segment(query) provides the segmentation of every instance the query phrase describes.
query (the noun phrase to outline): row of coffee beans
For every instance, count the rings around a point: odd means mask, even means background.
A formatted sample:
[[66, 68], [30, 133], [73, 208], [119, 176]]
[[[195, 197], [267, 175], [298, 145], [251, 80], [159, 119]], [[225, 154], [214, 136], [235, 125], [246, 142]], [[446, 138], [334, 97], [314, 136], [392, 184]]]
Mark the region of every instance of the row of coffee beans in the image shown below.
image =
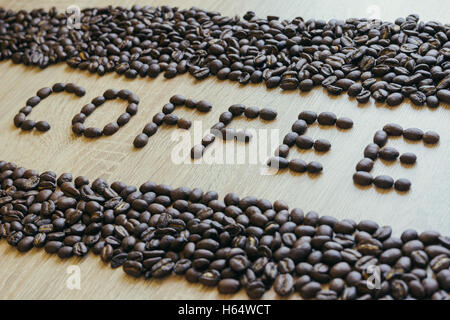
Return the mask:
[[317, 121], [320, 126], [331, 126], [335, 125], [339, 128], [345, 130], [349, 129], [353, 127], [353, 121], [347, 117], [342, 117], [338, 118], [333, 112], [323, 112], [318, 115], [313, 111], [302, 111], [298, 116], [298, 120], [295, 121], [291, 128], [291, 132], [285, 135], [283, 142], [275, 151], [274, 156], [269, 159], [267, 163], [268, 166], [275, 169], [282, 169], [289, 168], [291, 171], [301, 173], [308, 171], [310, 173], [320, 173], [323, 169], [322, 165], [314, 160], [308, 164], [304, 161], [300, 159], [287, 160], [290, 149], [295, 145], [302, 150], [308, 150], [313, 148], [320, 153], [328, 152], [331, 147], [331, 143], [325, 139], [318, 139], [314, 141], [313, 139], [305, 134], [309, 126], [314, 124]]
[[380, 175], [374, 178], [370, 174], [375, 162], [378, 158], [388, 161], [395, 161], [400, 155], [400, 162], [406, 165], [414, 165], [417, 159], [416, 154], [409, 152], [401, 154], [393, 147], [386, 146], [389, 137], [396, 137], [403, 136], [404, 139], [412, 141], [418, 141], [423, 139], [424, 143], [428, 145], [433, 145], [438, 143], [440, 139], [439, 134], [434, 131], [430, 131], [424, 132], [417, 128], [409, 128], [404, 130], [400, 125], [393, 123], [389, 123], [384, 126], [382, 130], [378, 130], [373, 137], [373, 143], [367, 145], [364, 151], [364, 158], [357, 163], [356, 168], [356, 172], [353, 176], [353, 180], [357, 185], [364, 186], [369, 186], [373, 183], [376, 187], [384, 189], [390, 189], [394, 186], [395, 190], [405, 192], [410, 190], [411, 182], [405, 178], [401, 178], [395, 181], [392, 177], [385, 175]]
[[38, 105], [41, 101], [48, 97], [53, 93], [63, 92], [72, 93], [79, 97], [85, 96], [86, 91], [84, 88], [73, 83], [56, 83], [51, 87], [44, 87], [38, 90], [35, 96], [29, 98], [26, 102], [26, 106], [20, 109], [18, 113], [13, 120], [15, 126], [25, 131], [32, 131], [35, 127], [38, 131], [45, 132], [50, 130], [50, 124], [44, 120], [36, 122], [30, 119], [25, 118], [31, 113], [32, 109]]
[[218, 137], [223, 140], [234, 140], [247, 143], [251, 140], [252, 134], [246, 130], [235, 130], [237, 129], [227, 127], [235, 118], [244, 116], [248, 119], [254, 119], [258, 118], [263, 121], [271, 121], [275, 120], [277, 116], [277, 112], [270, 108], [263, 108], [261, 109], [255, 106], [246, 107], [244, 104], [234, 104], [226, 111], [221, 114], [218, 122], [211, 127], [210, 133], [203, 137], [201, 144], [195, 145], [191, 150], [191, 159], [198, 159], [202, 157], [207, 147], [213, 143], [216, 137]]
[[[103, 135], [110, 136], [116, 133], [119, 129], [121, 127], [128, 123], [132, 116], [133, 116], [138, 112], [137, 106], [139, 103], [139, 97], [127, 89], [118, 90], [114, 89], [109, 89], [104, 92], [104, 95], [93, 98], [92, 101], [84, 106], [79, 113], [74, 116], [72, 120], [72, 131], [77, 135], [83, 135], [87, 138], [97, 138]], [[125, 112], [119, 116], [116, 122], [112, 122], [108, 124], [102, 129], [95, 127], [85, 127], [84, 123], [87, 117], [93, 113], [96, 109], [108, 100], [111, 100], [119, 98], [129, 102]]]
[[82, 257], [91, 251], [114, 268], [121, 267], [126, 274], [138, 278], [163, 278], [173, 273], [186, 276], [187, 281], [217, 287], [220, 293], [229, 294], [244, 289], [250, 298], [261, 298], [271, 287], [279, 296], [288, 296], [296, 292], [305, 299], [339, 299], [346, 300], [363, 299], [449, 299], [450, 285], [450, 238], [434, 231], [417, 232], [411, 229], [405, 230], [400, 237], [392, 236], [392, 227], [382, 226], [368, 219], [358, 223], [350, 219], [339, 220], [330, 216], [321, 216], [312, 211], [305, 214], [300, 208], [291, 208], [283, 201], [272, 202], [251, 196], [242, 198], [231, 192], [220, 201], [217, 192], [185, 187], [175, 188], [147, 181], [138, 188], [118, 181], [111, 184], [100, 178], [90, 183], [88, 178], [81, 176], [74, 178], [69, 172], [58, 176], [52, 170], [41, 173], [0, 160], [0, 236], [21, 252], [43, 247], [47, 253], [56, 254], [61, 258]]
[[124, 75], [128, 78], [145, 77], [156, 77], [161, 73], [168, 79], [187, 72], [200, 81], [214, 74], [218, 79], [235, 81], [241, 84], [254, 83], [265, 83], [268, 88], [279, 87], [284, 90], [310, 91], [315, 86], [323, 86], [332, 96], [346, 92], [360, 103], [366, 103], [372, 97], [375, 101], [393, 106], [408, 98], [417, 106], [437, 107], [441, 102], [450, 104], [450, 26], [435, 21], [423, 22], [416, 13], [392, 22], [364, 18], [334, 19], [328, 20], [295, 18], [289, 21], [273, 16], [258, 19], [253, 12], [247, 12], [242, 19], [238, 16], [226, 17], [215, 11], [208, 11], [194, 7], [183, 10], [167, 6], [135, 6], [128, 8], [120, 7], [88, 8], [81, 10], [81, 29], [71, 29], [67, 27], [68, 15], [53, 8], [48, 11], [41, 9], [17, 12], [0, 8], [0, 24], [2, 28], [0, 59], [11, 59], [15, 63], [38, 66], [44, 68], [52, 64], [64, 61], [70, 66], [101, 75], [112, 71]]
[[212, 111], [212, 104], [205, 100], [196, 101], [196, 99], [186, 98], [183, 95], [177, 94], [170, 98], [169, 102], [163, 106], [162, 111], [154, 115], [152, 122], [146, 124], [141, 134], [137, 135], [133, 143], [136, 148], [142, 148], [146, 146], [150, 137], [154, 135], [157, 131], [159, 126], [165, 124], [171, 126], [177, 125], [178, 128], [188, 130], [192, 125], [191, 121], [183, 118], [179, 118], [177, 115], [173, 114], [176, 108], [184, 106], [190, 109], [194, 109], [202, 113], [206, 113]]

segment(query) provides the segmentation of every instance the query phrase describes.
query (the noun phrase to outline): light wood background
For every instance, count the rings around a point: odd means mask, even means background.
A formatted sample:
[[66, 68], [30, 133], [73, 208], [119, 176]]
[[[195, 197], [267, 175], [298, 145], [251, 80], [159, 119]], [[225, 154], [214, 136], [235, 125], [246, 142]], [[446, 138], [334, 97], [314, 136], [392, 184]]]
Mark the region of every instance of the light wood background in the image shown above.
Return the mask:
[[[271, 200], [284, 199], [290, 206], [343, 218], [376, 220], [380, 225], [392, 225], [396, 235], [406, 228], [421, 230], [435, 229], [449, 236], [450, 178], [450, 106], [442, 106], [435, 110], [414, 107], [408, 101], [395, 108], [374, 104], [359, 105], [345, 95], [331, 98], [320, 87], [309, 94], [267, 89], [260, 85], [243, 86], [210, 78], [199, 83], [187, 74], [168, 81], [163, 78], [127, 80], [114, 74], [99, 77], [84, 71], [74, 70], [62, 64], [42, 70], [29, 68], [6, 61], [0, 64], [1, 83], [0, 158], [28, 168], [85, 175], [92, 179], [101, 176], [110, 182], [120, 180], [137, 186], [148, 180], [178, 186], [198, 187], [218, 191], [221, 198], [228, 192], [234, 191], [241, 196], [253, 195]], [[262, 164], [223, 165], [219, 164], [173, 164], [171, 154], [177, 142], [170, 140], [174, 130], [165, 128], [159, 131], [143, 150], [134, 150], [132, 140], [175, 93], [210, 101], [215, 108], [207, 116], [181, 109], [175, 112], [192, 120], [201, 120], [204, 132], [218, 120], [219, 114], [235, 103], [275, 108], [278, 112], [277, 120], [266, 124], [255, 121], [236, 120], [232, 127], [280, 129], [280, 142], [301, 110], [332, 111], [339, 116], [348, 116], [354, 120], [354, 128], [347, 131], [310, 127], [308, 135], [330, 139], [332, 150], [321, 157], [311, 151], [301, 154], [293, 147], [289, 158], [300, 157], [308, 161], [315, 159], [323, 164], [324, 172], [316, 178], [303, 174], [261, 175]], [[218, 294], [216, 290], [190, 284], [176, 275], [161, 281], [132, 279], [119, 270], [113, 270], [91, 254], [83, 259], [62, 260], [35, 249], [24, 255], [20, 254], [3, 240], [0, 244], [0, 299], [119, 299], [182, 299], [247, 298], [243, 291], [230, 297]], [[0, 0], [0, 5], [14, 10], [56, 6], [60, 11], [74, 3], [81, 7], [106, 5], [113, 3], [131, 6], [134, 2], [155, 5], [167, 4], [187, 8], [193, 5], [222, 12], [227, 15], [243, 14], [248, 10], [254, 10], [258, 16], [275, 15], [287, 18], [298, 16], [321, 19], [377, 16], [390, 21], [413, 12], [419, 13], [422, 19], [448, 22], [449, 1], [310, 1], [288, 0], [282, 2], [254, 0], [240, 1], [167, 1], [38, 1]], [[439, 145], [429, 148], [420, 143], [405, 143], [401, 138], [388, 143], [402, 152], [411, 151], [418, 155], [418, 163], [410, 169], [399, 164], [376, 163], [373, 174], [391, 174], [394, 178], [407, 177], [412, 181], [412, 190], [404, 195], [395, 191], [381, 192], [373, 188], [357, 188], [352, 181], [355, 165], [362, 157], [364, 147], [371, 142], [374, 132], [390, 122], [400, 123], [404, 128], [411, 127], [437, 131], [442, 137]], [[70, 123], [72, 118], [85, 104], [108, 88], [127, 88], [138, 94], [141, 100], [138, 114], [115, 135], [92, 141], [72, 135]], [[36, 91], [55, 82], [73, 82], [86, 88], [88, 93], [80, 99], [68, 94], [53, 95], [36, 107], [29, 117], [36, 120], [48, 120], [53, 128], [45, 134], [21, 132], [11, 123], [15, 114]], [[124, 102], [107, 102], [87, 119], [87, 124], [101, 126], [115, 119], [125, 108]], [[81, 290], [68, 290], [66, 267], [77, 264], [81, 271]], [[238, 151], [249, 153], [254, 139], [248, 146], [238, 145]], [[275, 298], [272, 290], [264, 298]], [[212, 149], [224, 146], [219, 140]], [[199, 144], [201, 137], [192, 138]], [[268, 156], [259, 159], [263, 164]]]

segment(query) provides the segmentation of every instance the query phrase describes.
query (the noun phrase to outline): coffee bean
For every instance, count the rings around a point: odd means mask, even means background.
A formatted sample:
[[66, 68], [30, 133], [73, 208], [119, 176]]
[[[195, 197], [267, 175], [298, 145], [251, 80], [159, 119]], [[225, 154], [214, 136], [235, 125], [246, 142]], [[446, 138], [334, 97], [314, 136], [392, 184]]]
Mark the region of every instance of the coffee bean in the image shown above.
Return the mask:
[[445, 103], [449, 104], [450, 102], [450, 90], [444, 89], [445, 90], [441, 90], [437, 91], [437, 96], [439, 100]]
[[244, 112], [244, 114], [247, 118], [252, 119], [259, 117], [260, 111], [258, 107], [247, 107]]
[[130, 116], [132, 116], [136, 115], [138, 111], [137, 104], [135, 103], [130, 103], [127, 107], [126, 109], [126, 113], [130, 114]]
[[45, 132], [49, 130], [50, 130], [50, 124], [48, 122], [44, 121], [38, 121], [35, 125], [35, 127], [38, 131]]
[[348, 89], [348, 95], [352, 97], [359, 95], [359, 94], [363, 89], [361, 84], [359, 83], [353, 83]]
[[159, 261], [151, 267], [151, 271], [152, 277], [157, 278], [162, 278], [168, 276], [172, 271], [174, 267], [175, 263], [169, 258], [164, 258]]
[[403, 131], [403, 135], [405, 139], [412, 140], [414, 141], [421, 140], [423, 136], [423, 131], [417, 128], [408, 128]]
[[168, 103], [163, 106], [162, 111], [165, 115], [172, 113], [175, 109], [175, 108], [174, 104], [170, 103]]
[[113, 256], [113, 248], [110, 244], [106, 244], [102, 249], [100, 253], [101, 260], [105, 262], [110, 262]]
[[265, 286], [263, 282], [258, 280], [257, 280], [250, 282], [246, 287], [246, 292], [249, 298], [254, 299], [260, 299], [264, 294], [266, 290]]
[[61, 92], [65, 90], [66, 84], [64, 83], [55, 83], [52, 87], [52, 91], [55, 92]]
[[149, 137], [153, 136], [157, 131], [158, 127], [159, 126], [155, 123], [153, 122], [149, 122], [144, 128], [142, 132], [143, 133], [147, 135]]
[[[89, 127], [84, 130], [84, 136], [87, 138], [97, 138], [101, 136], [102, 136], [103, 133], [101, 129], [93, 127]], [[73, 128], [75, 127], [74, 125]]]
[[246, 108], [244, 105], [240, 104], [235, 104], [231, 106], [230, 106], [228, 110], [229, 111], [234, 115], [232, 116], [239, 116], [243, 114]]
[[239, 281], [231, 278], [226, 278], [228, 279], [223, 279], [219, 281], [218, 285], [218, 289], [220, 293], [224, 294], [228, 294], [237, 293], [235, 292], [239, 291], [240, 287]]
[[387, 161], [392, 161], [397, 159], [399, 155], [399, 153], [395, 148], [391, 147], [384, 147], [380, 149], [379, 153], [378, 153], [380, 158]]
[[406, 164], [413, 164], [415, 163], [417, 158], [415, 154], [414, 153], [406, 152], [400, 156], [400, 162]]
[[72, 125], [76, 123], [84, 123], [86, 119], [87, 118], [85, 114], [81, 113], [79, 113], [75, 115], [72, 120]]
[[144, 133], [141, 133], [134, 139], [133, 144], [136, 148], [142, 148], [147, 145], [149, 137]]
[[293, 171], [294, 172], [299, 172], [301, 173], [306, 172], [307, 168], [307, 163], [304, 161], [300, 159], [292, 159], [294, 160], [290, 160], [288, 165], [289, 169]]
[[300, 295], [305, 299], [310, 299], [315, 297], [317, 293], [321, 290], [321, 286], [320, 283], [313, 281], [312, 281], [304, 285], [300, 290]]
[[17, 245], [17, 248], [19, 252], [26, 252], [30, 250], [33, 247], [34, 237], [30, 236], [26, 236], [19, 241]]
[[311, 161], [313, 162], [308, 163], [307, 167], [307, 171], [312, 174], [316, 174], [320, 173], [323, 169], [323, 165], [315, 161]]
[[73, 256], [73, 248], [70, 246], [64, 246], [60, 248], [57, 253], [59, 258], [60, 258], [64, 259], [69, 258]]
[[283, 139], [283, 144], [288, 145], [290, 147], [292, 147], [296, 142], [299, 136], [298, 133], [294, 132], [289, 132], [288, 135], [287, 133]]
[[123, 269], [125, 273], [131, 276], [136, 278], [140, 276], [141, 276], [143, 269], [142, 265], [140, 262], [134, 261], [126, 261], [123, 265]]
[[327, 140], [323, 139], [319, 139], [314, 142], [314, 149], [319, 152], [328, 152], [331, 147], [331, 143]]
[[48, 87], [44, 87], [37, 91], [36, 95], [41, 99], [45, 99], [46, 98], [52, 93], [52, 89]]
[[313, 124], [317, 119], [317, 114], [313, 111], [303, 111], [299, 114], [298, 119], [303, 120], [308, 124]]
[[291, 129], [294, 133], [295, 132], [301, 136], [302, 135], [306, 132], [307, 128], [307, 124], [305, 120], [300, 119], [296, 121], [295, 120], [294, 124], [293, 124]]
[[169, 101], [174, 105], [179, 106], [184, 105], [186, 102], [186, 98], [183, 96], [179, 94], [175, 94], [177, 95], [172, 96]]
[[430, 245], [438, 242], [439, 241], [439, 237], [441, 236], [439, 232], [429, 230], [421, 233], [418, 237], [419, 240], [426, 245]]
[[341, 129], [345, 129], [343, 130], [349, 129], [353, 127], [353, 122], [350, 118], [346, 117], [341, 117], [336, 120], [336, 126]]
[[312, 148], [314, 144], [314, 140], [308, 136], [302, 135], [300, 136], [298, 136], [295, 142], [296, 145], [301, 149], [307, 150], [308, 149]]
[[25, 120], [26, 119], [26, 115], [23, 113], [20, 112], [15, 116], [13, 121], [15, 126], [18, 128], [20, 128], [22, 124]]
[[88, 251], [88, 249], [86, 245], [82, 242], [78, 242], [73, 245], [73, 252], [75, 256], [77, 256], [81, 257], [86, 255]]
[[440, 137], [436, 132], [432, 131], [428, 131], [423, 134], [423, 139], [424, 143], [429, 144], [437, 144], [439, 141]]
[[188, 282], [195, 283], [197, 283], [198, 282], [201, 275], [201, 272], [198, 271], [193, 268], [191, 268], [186, 271], [185, 276]]
[[109, 89], [107, 90], [103, 93], [103, 97], [108, 100], [115, 99], [118, 97], [118, 90], [114, 89]]
[[375, 134], [373, 140], [374, 143], [377, 144], [380, 148], [383, 147], [387, 143], [388, 139], [388, 135], [386, 131], [382, 130], [378, 130]]
[[264, 108], [260, 110], [259, 114], [260, 118], [267, 121], [271, 121], [275, 119], [277, 116], [277, 112], [271, 109], [267, 108]]
[[240, 273], [244, 271], [249, 267], [249, 263], [248, 259], [245, 256], [239, 255], [235, 256], [234, 256], [229, 262], [230, 267], [235, 271]]
[[294, 288], [294, 281], [293, 276], [288, 273], [284, 273], [286, 274], [279, 274], [276, 278], [274, 284], [274, 289], [277, 294], [281, 296], [287, 296], [291, 294], [293, 292]]
[[191, 121], [188, 120], [183, 118], [179, 118], [177, 122], [177, 126], [182, 129], [188, 130], [191, 126], [192, 125]]
[[51, 254], [56, 253], [57, 253], [60, 248], [62, 247], [62, 242], [56, 241], [50, 241], [45, 244], [44, 248], [46, 252]]
[[208, 102], [204, 100], [200, 100], [196, 105], [196, 109], [200, 112], [204, 113], [208, 112], [212, 109], [212, 105]]
[[371, 174], [365, 171], [357, 171], [353, 176], [353, 181], [357, 184], [362, 186], [366, 186], [371, 185], [374, 179], [373, 178]]
[[307, 79], [300, 81], [300, 82], [298, 86], [301, 91], [306, 92], [311, 91], [313, 89], [314, 83], [311, 79]]
[[411, 182], [407, 179], [405, 178], [401, 178], [396, 180], [394, 185], [395, 189], [399, 191], [403, 191], [404, 192], [409, 190], [411, 186]]
[[436, 277], [436, 279], [439, 283], [441, 288], [442, 288], [447, 291], [450, 289], [450, 270], [446, 269], [439, 271]]
[[374, 162], [372, 159], [368, 158], [363, 158], [365, 159], [360, 160], [356, 166], [356, 171], [361, 171], [370, 172], [373, 168]]
[[204, 272], [203, 272], [201, 276], [199, 278], [199, 282], [204, 285], [209, 286], [216, 286], [220, 280], [220, 276], [221, 278], [219, 271], [215, 270], [209, 270]]
[[330, 270], [330, 276], [333, 278], [343, 278], [347, 276], [351, 270], [351, 269], [350, 265], [346, 262], [337, 262]]
[[384, 189], [390, 189], [394, 185], [394, 181], [392, 177], [384, 175], [381, 175], [374, 178], [373, 182], [376, 187]]
[[386, 101], [386, 103], [390, 106], [396, 106], [402, 103], [404, 98], [402, 94], [397, 92], [394, 92], [387, 96]]
[[22, 130], [27, 131], [33, 130], [36, 124], [35, 120], [27, 119], [22, 122], [21, 127]]
[[110, 136], [116, 133], [119, 129], [119, 125], [115, 122], [112, 122], [108, 124], [103, 128], [103, 134], [107, 136]]
[[41, 99], [39, 96], [34, 96], [30, 98], [26, 101], [26, 105], [32, 107], [33, 107], [40, 103]]
[[175, 114], [168, 114], [163, 117], [163, 123], [165, 123], [167, 125], [176, 125], [179, 119]]
[[339, 278], [336, 278], [332, 280], [329, 285], [330, 290], [331, 290], [337, 293], [335, 294], [340, 294], [344, 289], [345, 288], [345, 284], [344, 280], [343, 280]]
[[356, 95], [356, 101], [357, 99], [358, 103], [363, 104], [367, 103], [369, 101], [371, 94], [370, 96], [370, 91], [364, 90], [361, 91], [361, 92]]
[[378, 157], [379, 151], [380, 149], [378, 145], [373, 143], [368, 145], [367, 145], [365, 149], [364, 150], [364, 157], [372, 160], [376, 160]]
[[403, 129], [400, 125], [392, 123], [391, 123], [384, 125], [383, 130], [390, 136], [399, 136], [403, 134]]
[[128, 123], [131, 118], [131, 115], [128, 113], [126, 112], [122, 114], [118, 117], [117, 122], [117, 123], [119, 126], [123, 126]]
[[318, 115], [317, 120], [320, 125], [327, 125], [327, 126], [336, 124], [337, 118], [335, 114], [331, 112], [323, 112]]

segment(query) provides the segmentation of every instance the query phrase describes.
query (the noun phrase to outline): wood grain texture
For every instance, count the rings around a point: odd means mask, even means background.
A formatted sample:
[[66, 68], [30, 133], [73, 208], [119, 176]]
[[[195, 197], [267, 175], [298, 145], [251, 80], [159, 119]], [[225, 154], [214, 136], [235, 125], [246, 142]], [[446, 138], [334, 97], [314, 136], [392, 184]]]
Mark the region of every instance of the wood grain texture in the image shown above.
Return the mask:
[[[231, 190], [241, 196], [253, 195], [271, 200], [283, 199], [292, 207], [299, 207], [306, 211], [313, 210], [321, 214], [357, 220], [372, 219], [383, 225], [393, 225], [395, 235], [409, 227], [420, 231], [435, 229], [450, 236], [449, 210], [450, 206], [450, 134], [449, 130], [450, 106], [442, 106], [435, 110], [414, 107], [408, 101], [395, 108], [372, 103], [360, 105], [346, 96], [330, 97], [320, 88], [308, 94], [267, 89], [260, 85], [243, 86], [210, 78], [199, 83], [187, 74], [168, 81], [163, 78], [131, 80], [112, 74], [101, 77], [60, 64], [43, 70], [29, 68], [6, 61], [0, 64], [1, 83], [0, 128], [1, 159], [15, 162], [22, 166], [39, 170], [53, 170], [58, 173], [68, 172], [93, 178], [104, 177], [110, 182], [120, 180], [137, 186], [148, 180], [178, 186], [199, 187], [205, 190], [217, 190], [221, 198]], [[289, 158], [301, 156], [306, 161], [317, 160], [323, 164], [324, 172], [317, 177], [286, 172], [278, 175], [261, 175], [260, 171], [268, 155], [259, 159], [262, 163], [258, 165], [184, 164], [175, 165], [170, 158], [177, 141], [170, 140], [174, 130], [165, 128], [159, 131], [143, 150], [134, 150], [132, 140], [175, 93], [210, 101], [214, 106], [212, 112], [205, 115], [182, 109], [175, 112], [192, 120], [200, 120], [205, 132], [232, 103], [275, 108], [278, 112], [277, 120], [267, 123], [239, 120], [232, 123], [234, 127], [261, 129], [279, 129], [282, 140], [301, 110], [332, 111], [339, 116], [348, 116], [354, 120], [354, 128], [347, 131], [332, 129], [322, 130], [316, 126], [309, 129], [310, 137], [330, 139], [332, 150], [321, 157], [313, 152], [300, 153], [293, 147]], [[176, 275], [161, 281], [132, 279], [119, 270], [113, 270], [91, 254], [84, 258], [64, 261], [35, 249], [24, 255], [0, 241], [0, 299], [7, 299], [186, 299], [247, 298], [243, 291], [230, 297], [218, 294], [217, 290], [190, 284]], [[74, 3], [82, 7], [112, 4], [129, 5], [139, 3], [158, 5], [166, 4], [186, 8], [194, 5], [221, 12], [227, 15], [243, 14], [252, 8], [258, 16], [278, 15], [284, 18], [302, 17], [327, 19], [334, 18], [363, 17], [372, 14], [377, 3], [381, 19], [390, 20], [416, 12], [424, 19], [447, 23], [450, 1], [338, 1], [310, 1], [288, 0], [282, 2], [254, 0], [240, 1], [111, 1], [33, 1], [0, 0], [0, 6], [16, 10], [55, 6], [61, 10]], [[391, 174], [394, 178], [407, 177], [412, 181], [412, 190], [404, 196], [395, 191], [381, 192], [373, 188], [357, 188], [352, 181], [355, 165], [361, 159], [364, 147], [371, 142], [374, 132], [390, 122], [400, 123], [404, 128], [411, 127], [437, 131], [441, 136], [441, 142], [435, 147], [426, 147], [421, 143], [405, 143], [401, 138], [388, 142], [402, 152], [414, 152], [418, 157], [418, 163], [410, 169], [397, 163], [390, 165], [377, 161], [373, 174]], [[141, 100], [138, 114], [115, 135], [91, 141], [73, 136], [70, 127], [71, 118], [90, 100], [110, 88], [127, 88], [138, 94]], [[45, 134], [22, 132], [13, 126], [12, 119], [28, 98], [42, 87], [51, 85], [56, 82], [73, 82], [87, 89], [87, 95], [79, 99], [68, 94], [53, 95], [42, 102], [30, 115], [32, 119], [49, 121], [53, 128]], [[106, 103], [87, 119], [87, 124], [101, 126], [115, 119], [125, 108], [125, 102], [115, 101]], [[66, 286], [66, 267], [77, 264], [81, 269], [81, 290], [69, 290]], [[250, 152], [253, 141], [247, 146], [237, 145], [238, 152]], [[209, 152], [223, 146], [223, 142], [216, 142]], [[272, 290], [264, 298], [276, 298]], [[192, 138], [198, 144], [201, 136]]]

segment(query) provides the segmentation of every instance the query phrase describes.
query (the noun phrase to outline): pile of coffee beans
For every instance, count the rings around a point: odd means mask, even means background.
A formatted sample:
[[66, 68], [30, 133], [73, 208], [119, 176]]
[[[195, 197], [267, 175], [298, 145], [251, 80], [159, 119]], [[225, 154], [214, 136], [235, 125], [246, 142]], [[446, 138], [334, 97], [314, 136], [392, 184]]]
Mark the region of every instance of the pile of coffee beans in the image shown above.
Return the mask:
[[32, 131], [35, 127], [38, 131], [45, 132], [50, 130], [50, 124], [44, 120], [36, 122], [30, 119], [25, 119], [37, 105], [43, 100], [48, 97], [53, 93], [63, 92], [72, 93], [79, 97], [85, 96], [86, 91], [84, 88], [73, 83], [57, 83], [52, 86], [52, 88], [46, 87], [42, 88], [37, 91], [36, 95], [30, 98], [26, 102], [26, 106], [20, 109], [18, 113], [13, 120], [15, 126], [25, 131]]
[[[81, 176], [74, 178], [69, 172], [58, 176], [51, 170], [41, 173], [18, 166], [10, 162], [0, 161], [0, 236], [22, 253], [38, 247], [61, 258], [84, 257], [90, 250], [113, 268], [121, 267], [125, 273], [133, 277], [162, 278], [173, 274], [184, 275], [187, 281], [217, 287], [220, 293], [232, 294], [243, 288], [251, 299], [261, 298], [271, 287], [279, 296], [288, 296], [297, 291], [303, 299], [339, 299], [346, 300], [363, 299], [423, 299], [448, 300], [450, 289], [450, 238], [434, 231], [417, 232], [411, 229], [405, 230], [399, 238], [392, 235], [391, 226], [381, 226], [368, 219], [358, 223], [349, 219], [339, 220], [330, 216], [320, 216], [315, 212], [304, 213], [300, 208], [291, 208], [281, 200], [273, 202], [251, 196], [241, 198], [233, 193], [226, 194], [222, 202], [216, 192], [187, 187], [173, 188], [167, 185], [146, 182], [138, 188], [119, 181], [109, 184], [100, 177], [91, 183], [87, 177]], [[378, 277], [378, 285], [369, 287], [371, 277]]]
[[275, 169], [284, 169], [289, 168], [291, 171], [299, 173], [308, 172], [312, 174], [320, 173], [324, 168], [319, 162], [313, 161], [307, 164], [304, 160], [300, 159], [287, 160], [290, 149], [295, 145], [302, 150], [308, 150], [312, 148], [319, 153], [324, 153], [329, 151], [331, 147], [331, 143], [325, 139], [320, 139], [314, 140], [305, 134], [309, 126], [314, 124], [317, 121], [320, 126], [331, 126], [335, 125], [340, 129], [346, 130], [353, 127], [353, 121], [347, 117], [342, 117], [338, 118], [333, 112], [323, 112], [318, 115], [313, 111], [303, 111], [298, 115], [298, 119], [293, 124], [290, 131], [283, 139], [283, 143], [275, 151], [274, 156], [267, 161], [268, 166]]
[[154, 115], [152, 122], [146, 124], [142, 132], [135, 139], [133, 143], [136, 148], [142, 148], [146, 146], [150, 137], [154, 135], [157, 131], [158, 127], [164, 124], [171, 126], [177, 125], [178, 128], [188, 130], [192, 124], [190, 120], [178, 116], [173, 113], [177, 107], [181, 107], [184, 106], [190, 109], [194, 109], [202, 113], [210, 112], [212, 108], [212, 104], [205, 100], [196, 101], [196, 99], [186, 98], [183, 95], [177, 94], [170, 98], [169, 102], [163, 106], [162, 111]]
[[[132, 116], [133, 116], [138, 112], [137, 106], [139, 103], [139, 97], [127, 89], [118, 90], [114, 89], [109, 89], [104, 92], [104, 95], [93, 98], [91, 102], [85, 105], [78, 114], [75, 115], [72, 120], [72, 131], [77, 135], [83, 135], [87, 138], [97, 138], [103, 135], [110, 136], [114, 134], [123, 126], [128, 123]], [[96, 109], [108, 100], [111, 100], [119, 98], [129, 102], [125, 112], [118, 117], [117, 121], [105, 125], [103, 129], [95, 127], [85, 127], [84, 123], [87, 117], [93, 113]]]
[[393, 123], [389, 123], [384, 126], [382, 130], [378, 130], [375, 134], [372, 143], [366, 146], [364, 150], [364, 158], [357, 163], [356, 168], [356, 172], [353, 176], [353, 180], [357, 185], [364, 186], [369, 186], [373, 184], [377, 187], [383, 189], [390, 189], [393, 187], [398, 191], [405, 192], [410, 190], [411, 182], [405, 178], [401, 178], [395, 181], [392, 177], [385, 175], [381, 175], [373, 178], [370, 172], [373, 169], [374, 163], [378, 158], [388, 161], [396, 161], [398, 157], [401, 163], [407, 165], [411, 165], [415, 164], [417, 158], [414, 153], [406, 152], [401, 155], [395, 148], [386, 146], [389, 137], [396, 137], [403, 136], [404, 140], [416, 141], [423, 140], [426, 145], [433, 145], [438, 143], [440, 138], [439, 134], [433, 131], [424, 132], [420, 129], [416, 128], [409, 128], [404, 130], [400, 125]]
[[249, 120], [258, 118], [263, 121], [271, 121], [275, 120], [277, 116], [277, 112], [270, 108], [263, 108], [261, 109], [255, 106], [246, 107], [244, 104], [234, 104], [227, 109], [229, 110], [224, 112], [219, 116], [219, 121], [210, 128], [210, 133], [203, 137], [201, 144], [195, 145], [191, 150], [191, 159], [198, 159], [202, 157], [207, 147], [213, 143], [217, 137], [223, 140], [235, 140], [241, 142], [248, 143], [253, 136], [248, 130], [235, 130], [237, 129], [227, 127], [235, 118], [244, 116]]
[[43, 67], [64, 61], [70, 66], [101, 75], [114, 71], [129, 78], [144, 77], [156, 77], [161, 73], [168, 79], [187, 72], [200, 81], [214, 74], [218, 79], [235, 81], [241, 84], [254, 83], [265, 83], [268, 88], [279, 87], [283, 90], [298, 90], [306, 92], [321, 84], [332, 96], [346, 92], [360, 103], [367, 103], [371, 96], [376, 102], [397, 105], [408, 97], [414, 105], [435, 108], [441, 103], [450, 103], [450, 26], [435, 21], [423, 22], [416, 13], [392, 22], [364, 18], [334, 19], [328, 20], [295, 18], [289, 21], [275, 16], [259, 18], [251, 11], [244, 14], [242, 20], [239, 16], [229, 17], [223, 16], [218, 12], [205, 10], [195, 7], [183, 10], [168, 6], [155, 7], [134, 5], [130, 8], [119, 7], [87, 8], [81, 11], [81, 29], [71, 29], [67, 28], [68, 14], [58, 13], [54, 7], [48, 11], [42, 9], [13, 11], [0, 8], [0, 23], [2, 30], [0, 59], [11, 59], [15, 63]]

